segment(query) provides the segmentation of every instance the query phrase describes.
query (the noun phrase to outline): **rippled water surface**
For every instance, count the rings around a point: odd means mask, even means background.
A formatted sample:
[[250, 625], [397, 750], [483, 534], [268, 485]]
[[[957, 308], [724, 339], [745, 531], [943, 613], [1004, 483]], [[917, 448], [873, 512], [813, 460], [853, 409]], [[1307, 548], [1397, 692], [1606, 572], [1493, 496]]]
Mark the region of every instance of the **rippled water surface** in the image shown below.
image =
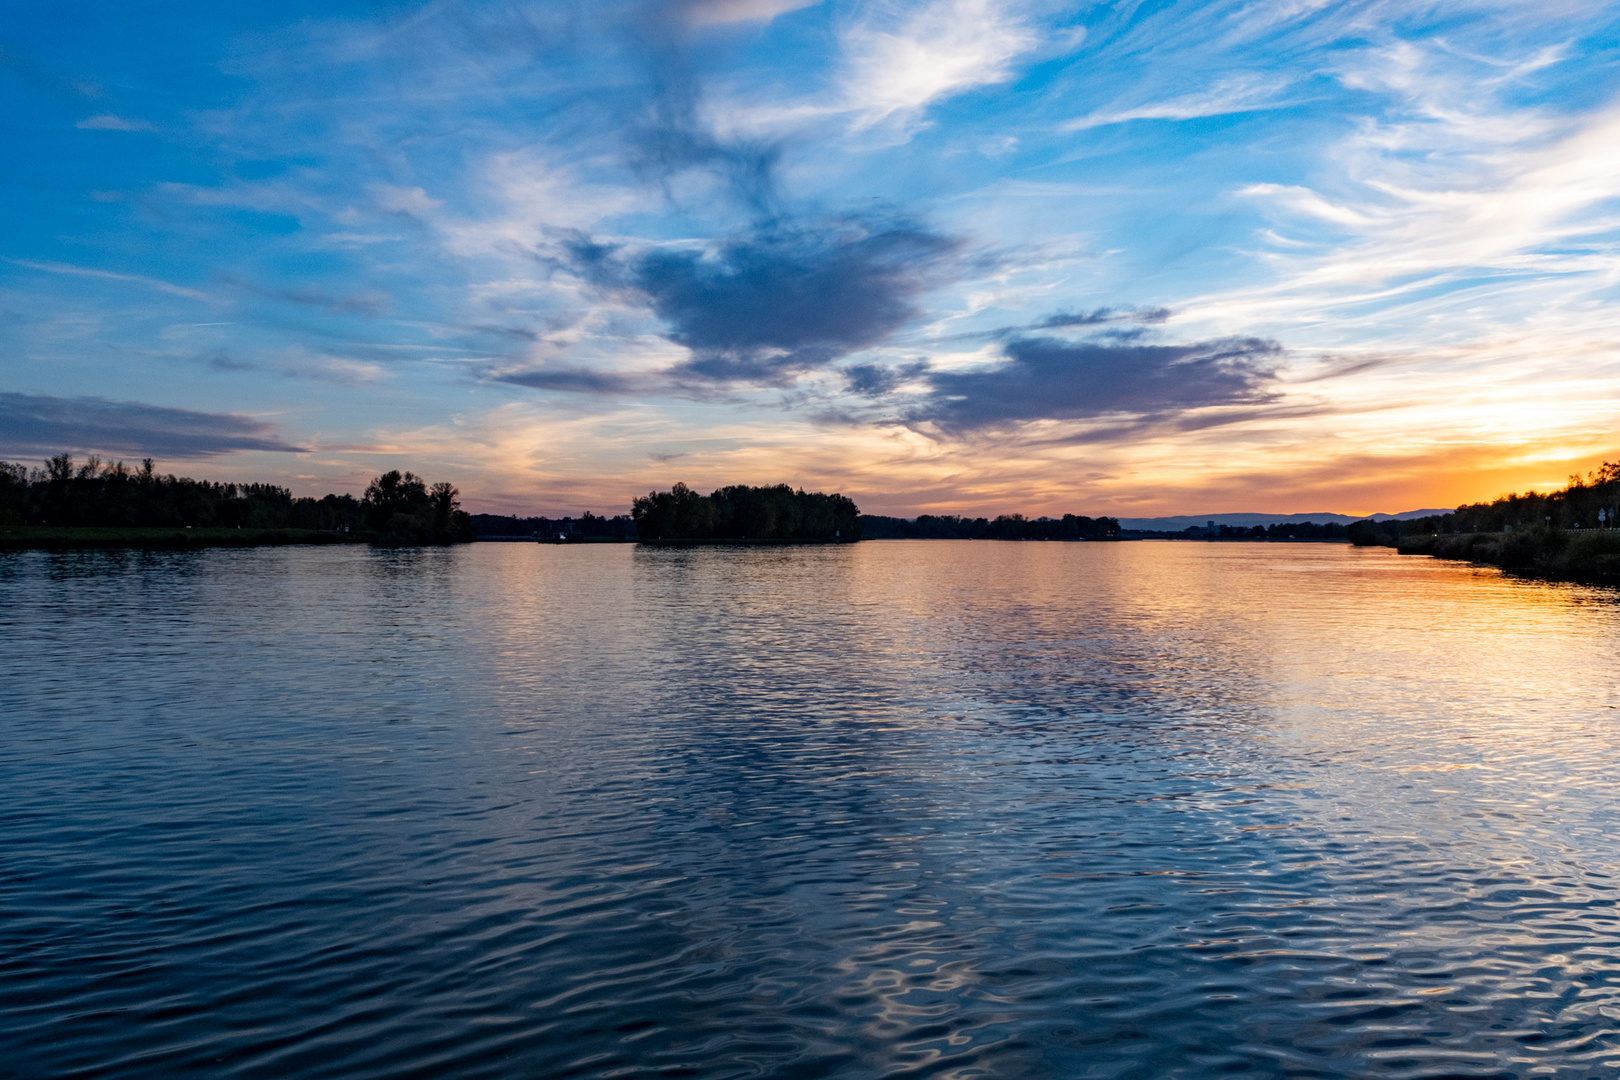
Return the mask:
[[1493, 571], [1336, 545], [879, 542], [839, 548], [654, 550], [514, 544], [393, 553], [349, 548], [0, 555], [0, 1072], [18, 1077], [1218, 1077], [1613, 1077], [1620, 1062], [1620, 593], [1505, 579]]

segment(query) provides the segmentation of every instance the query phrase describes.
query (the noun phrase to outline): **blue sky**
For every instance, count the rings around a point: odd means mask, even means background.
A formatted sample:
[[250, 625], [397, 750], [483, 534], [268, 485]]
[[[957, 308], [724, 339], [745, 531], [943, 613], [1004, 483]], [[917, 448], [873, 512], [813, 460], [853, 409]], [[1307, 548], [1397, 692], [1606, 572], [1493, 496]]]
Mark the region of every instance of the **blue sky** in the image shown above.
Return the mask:
[[662, 3], [13, 5], [0, 33], [0, 456], [29, 462], [61, 449], [138, 459], [199, 476], [280, 480], [304, 495], [352, 489], [394, 465], [457, 482], [473, 510], [616, 512], [653, 485], [786, 482], [852, 494], [866, 509], [891, 512], [1386, 512], [1553, 484], [1620, 451], [1620, 6], [1589, 3], [997, 3], [992, 0], [843, 4], [777, 0], [688, 0]]

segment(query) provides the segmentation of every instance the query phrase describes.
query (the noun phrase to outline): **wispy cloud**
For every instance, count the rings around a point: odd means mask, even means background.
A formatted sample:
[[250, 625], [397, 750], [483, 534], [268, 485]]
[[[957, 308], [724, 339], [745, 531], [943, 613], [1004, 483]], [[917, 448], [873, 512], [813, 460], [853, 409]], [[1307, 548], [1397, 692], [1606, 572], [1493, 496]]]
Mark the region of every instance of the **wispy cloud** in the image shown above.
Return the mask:
[[769, 21], [780, 15], [812, 6], [822, 0], [686, 0], [681, 5], [683, 15], [690, 24], [696, 26], [710, 26], [749, 22]]
[[42, 272], [62, 275], [77, 276], [137, 285], [187, 299], [207, 302], [213, 299], [206, 293], [147, 276], [115, 272], [57, 262], [13, 258], [6, 260], [16, 265]]
[[884, 4], [848, 26], [841, 35], [844, 69], [840, 82], [845, 106], [853, 115], [858, 128], [906, 116], [943, 97], [1011, 78], [1014, 58], [1037, 45], [1037, 35], [1017, 18], [1012, 7], [993, 0], [937, 0], [913, 7]]
[[1225, 78], [1207, 90], [1131, 106], [1116, 106], [1092, 112], [1061, 124], [1060, 130], [1073, 132], [1139, 120], [1181, 121], [1279, 108], [1291, 103], [1284, 96], [1292, 82], [1292, 78], [1243, 73]]
[[[1564, 289], [1606, 289], [1614, 278], [1615, 254], [1620, 251], [1620, 105], [1582, 117], [1489, 125], [1474, 111], [1458, 115], [1433, 107], [1424, 144], [1448, 150], [1414, 159], [1408, 151], [1416, 139], [1413, 120], [1365, 125], [1340, 149], [1353, 168], [1332, 194], [1301, 186], [1254, 183], [1236, 193], [1261, 208], [1281, 239], [1263, 254], [1273, 269], [1273, 283], [1206, 298], [1206, 303], [1256, 316], [1269, 310], [1284, 318], [1290, 310], [1342, 317], [1351, 308], [1422, 300], [1431, 305], [1447, 294], [1473, 311], [1462, 317], [1480, 329], [1508, 314], [1499, 307], [1484, 309], [1473, 298], [1482, 280], [1536, 282], [1562, 277]], [[1517, 127], [1518, 138], [1504, 143], [1502, 132]]]
[[68, 398], [0, 392], [0, 450], [15, 455], [53, 454], [65, 451], [126, 453], [190, 458], [211, 456], [241, 450], [305, 452], [281, 438], [272, 424], [239, 415], [212, 413], [88, 397]]
[[339, 356], [310, 353], [302, 349], [294, 348], [273, 368], [286, 377], [326, 382], [347, 386], [360, 386], [377, 382], [387, 376], [386, 368], [381, 364]]
[[427, 218], [444, 205], [443, 201], [431, 197], [421, 186], [407, 187], [392, 185], [376, 185], [373, 189], [377, 203], [384, 210], [417, 218]]
[[85, 130], [98, 130], [132, 132], [152, 132], [156, 130], [155, 126], [147, 121], [122, 117], [108, 112], [91, 116], [76, 123], [74, 127]]

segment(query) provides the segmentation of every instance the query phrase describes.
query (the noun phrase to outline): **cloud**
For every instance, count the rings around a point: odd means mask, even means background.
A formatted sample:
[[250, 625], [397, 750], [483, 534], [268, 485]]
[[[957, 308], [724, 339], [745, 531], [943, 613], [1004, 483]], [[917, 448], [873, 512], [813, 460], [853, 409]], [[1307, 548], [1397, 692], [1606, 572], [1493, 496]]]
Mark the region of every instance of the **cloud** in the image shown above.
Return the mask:
[[173, 295], [193, 300], [208, 301], [213, 299], [205, 293], [146, 276], [120, 273], [76, 266], [58, 262], [21, 259], [8, 259], [11, 263], [31, 269], [54, 274], [87, 277], [139, 285]]
[[549, 367], [539, 369], [498, 373], [491, 377], [496, 381], [550, 391], [609, 395], [632, 394], [649, 388], [650, 377], [600, 371], [577, 367]]
[[348, 386], [358, 386], [376, 382], [388, 374], [382, 365], [339, 356], [325, 355], [310, 355], [300, 348], [289, 349], [289, 359], [277, 369], [285, 377], [321, 381]]
[[171, 456], [184, 458], [210, 456], [237, 450], [307, 452], [283, 440], [269, 423], [238, 415], [211, 413], [87, 397], [68, 398], [0, 392], [0, 451], [12, 454], [55, 454], [66, 450]]
[[842, 37], [845, 57], [843, 92], [848, 108], [857, 114], [857, 127], [868, 127], [894, 116], [914, 111], [937, 99], [977, 87], [1010, 79], [1012, 58], [1037, 46], [1038, 37], [992, 0], [934, 0], [899, 16], [891, 4], [879, 6], [878, 14], [851, 26]]
[[1273, 183], [1244, 184], [1233, 190], [1273, 222], [1265, 257], [1272, 279], [1186, 301], [1181, 308], [1253, 323], [1292, 320], [1291, 341], [1314, 332], [1320, 340], [1341, 340], [1353, 330], [1362, 348], [1421, 350], [1435, 341], [1438, 328], [1452, 341], [1469, 332], [1487, 341], [1511, 320], [1545, 320], [1550, 312], [1560, 312], [1559, 336], [1606, 332], [1620, 202], [1620, 102], [1575, 115], [1495, 105], [1474, 81], [1431, 70], [1434, 58], [1405, 46], [1378, 53], [1379, 66], [1358, 73], [1360, 86], [1399, 85], [1411, 98], [1388, 118], [1364, 121], [1334, 149], [1346, 168], [1318, 189]]
[[1171, 314], [1169, 309], [1161, 307], [1142, 309], [1131, 307], [1114, 308], [1104, 307], [1088, 312], [1057, 312], [1032, 324], [1031, 329], [1049, 329], [1121, 323], [1157, 324], [1167, 320]]
[[430, 197], [422, 187], [409, 188], [383, 184], [373, 185], [373, 193], [379, 206], [386, 211], [418, 219], [427, 219], [443, 206], [443, 201]]
[[919, 361], [895, 366], [888, 366], [873, 364], [853, 365], [843, 370], [849, 391], [866, 397], [881, 397], [891, 394], [905, 383], [926, 373], [928, 369], [927, 363]]
[[879, 227], [846, 218], [827, 229], [769, 227], [706, 251], [656, 249], [622, 261], [614, 250], [582, 239], [571, 250], [577, 269], [598, 283], [618, 287], [644, 301], [668, 325], [667, 338], [691, 350], [691, 358], [671, 373], [681, 379], [785, 386], [797, 375], [883, 341], [917, 314], [915, 299], [948, 272], [961, 242], [903, 222]]
[[721, 25], [754, 21], [768, 21], [780, 15], [817, 4], [821, 0], [686, 0], [680, 5], [687, 23], [696, 26]]
[[1086, 311], [1060, 310], [1026, 324], [961, 332], [934, 339], [936, 343], [962, 341], [1003, 341], [1027, 336], [1031, 331], [1108, 327], [1094, 332], [1117, 341], [1144, 336], [1148, 331], [1144, 328], [1169, 321], [1174, 312], [1163, 307], [1139, 308], [1132, 306], [1108, 306]]
[[625, 125], [624, 136], [629, 148], [629, 164], [634, 171], [663, 185], [667, 196], [671, 179], [692, 169], [708, 170], [725, 182], [730, 193], [757, 212], [769, 212], [775, 200], [775, 170], [781, 150], [772, 140], [720, 138], [699, 115], [702, 90], [692, 68], [692, 60], [679, 35], [667, 35], [646, 43], [646, 65], [651, 84], [642, 114]]
[[104, 130], [130, 132], [152, 132], [157, 129], [149, 122], [142, 120], [125, 118], [108, 113], [89, 117], [76, 123], [75, 128], [87, 130]]
[[1106, 342], [1074, 342], [1034, 336], [1009, 342], [1003, 348], [1008, 361], [991, 369], [933, 373], [929, 397], [911, 408], [906, 417], [911, 422], [932, 421], [949, 432], [994, 428], [1035, 420], [1081, 420], [1121, 414], [1156, 417], [1214, 406], [1259, 404], [1275, 397], [1272, 385], [1281, 348], [1276, 342], [1248, 337], [1174, 345], [1121, 344]]
[[223, 350], [217, 350], [207, 358], [208, 367], [218, 371], [238, 372], [259, 370], [258, 365], [248, 361], [237, 360]]
[[1059, 131], [1074, 132], [1138, 120], [1158, 120], [1177, 121], [1268, 110], [1285, 107], [1289, 103], [1279, 97], [1290, 85], [1289, 79], [1264, 78], [1250, 73], [1221, 80], [1208, 90], [1143, 105], [1100, 110], [1061, 124]]

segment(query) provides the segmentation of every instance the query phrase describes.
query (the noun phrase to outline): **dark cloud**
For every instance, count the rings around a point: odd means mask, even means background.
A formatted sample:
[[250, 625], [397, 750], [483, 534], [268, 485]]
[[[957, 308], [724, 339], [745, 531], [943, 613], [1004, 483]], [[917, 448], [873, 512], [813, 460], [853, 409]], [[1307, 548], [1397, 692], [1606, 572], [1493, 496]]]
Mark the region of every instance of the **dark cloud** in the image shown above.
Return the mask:
[[251, 362], [237, 360], [222, 350], [217, 350], [207, 358], [207, 363], [210, 368], [220, 371], [238, 372], [258, 370], [258, 365]]
[[716, 138], [695, 122], [696, 95], [677, 89], [658, 88], [652, 96], [647, 116], [629, 128], [630, 164], [638, 172], [667, 185], [669, 179], [687, 170], [702, 169], [715, 173], [725, 181], [729, 190], [752, 210], [769, 213], [776, 205], [774, 171], [781, 154], [781, 147], [767, 142], [726, 141]]
[[1255, 338], [1231, 338], [1193, 344], [1159, 345], [1076, 342], [1040, 337], [1014, 340], [1003, 346], [1008, 362], [988, 370], [936, 373], [931, 376], [932, 392], [905, 417], [912, 422], [932, 421], [949, 430], [971, 430], [1041, 419], [1085, 419], [1126, 413], [1159, 418], [1203, 407], [1258, 404], [1274, 397], [1271, 387], [1281, 348], [1276, 342]]
[[690, 170], [707, 171], [723, 180], [728, 191], [757, 213], [771, 214], [776, 204], [775, 169], [781, 153], [779, 144], [766, 140], [730, 139], [718, 137], [699, 115], [703, 89], [694, 64], [696, 53], [691, 31], [709, 5], [678, 0], [655, 0], [631, 6], [626, 24], [639, 47], [648, 81], [640, 112], [623, 129], [629, 152], [628, 164], [645, 178], [664, 185], [667, 196], [671, 178]]
[[280, 439], [272, 425], [239, 415], [210, 413], [86, 397], [66, 398], [0, 392], [0, 452], [16, 455], [46, 455], [65, 451], [119, 453], [186, 458], [219, 454], [235, 450], [305, 451]]
[[1148, 328], [1165, 322], [1174, 314], [1170, 309], [1162, 307], [1139, 308], [1130, 306], [1096, 308], [1090, 311], [1058, 311], [1026, 324], [954, 333], [938, 340], [945, 342], [960, 341], [1002, 341], [1024, 337], [1035, 331], [1053, 330], [1088, 329], [1095, 335], [1120, 341], [1141, 338], [1149, 332]]
[[504, 338], [531, 343], [540, 341], [543, 337], [539, 331], [527, 327], [486, 325], [466, 327], [469, 333], [489, 335], [499, 338]]
[[692, 351], [692, 357], [669, 373], [679, 382], [785, 385], [802, 373], [881, 342], [917, 314], [915, 298], [945, 275], [960, 250], [961, 242], [906, 223], [875, 224], [846, 219], [823, 229], [770, 227], [725, 243], [708, 252], [657, 250], [629, 258], [582, 238], [566, 245], [577, 273], [640, 298], [669, 324], [668, 338]]
[[917, 377], [928, 371], [928, 363], [919, 361], [895, 366], [887, 366], [871, 364], [855, 365], [843, 369], [848, 389], [853, 393], [868, 397], [881, 397], [889, 394], [906, 381]]
[[1129, 307], [1121, 308], [1102, 307], [1089, 312], [1057, 312], [1032, 324], [1028, 329], [1052, 329], [1122, 323], [1156, 324], [1166, 321], [1172, 313], [1169, 309], [1160, 307], [1143, 309]]
[[644, 377], [599, 371], [578, 367], [552, 367], [538, 369], [496, 373], [489, 376], [497, 381], [543, 390], [592, 394], [629, 394], [648, 389], [648, 380]]

